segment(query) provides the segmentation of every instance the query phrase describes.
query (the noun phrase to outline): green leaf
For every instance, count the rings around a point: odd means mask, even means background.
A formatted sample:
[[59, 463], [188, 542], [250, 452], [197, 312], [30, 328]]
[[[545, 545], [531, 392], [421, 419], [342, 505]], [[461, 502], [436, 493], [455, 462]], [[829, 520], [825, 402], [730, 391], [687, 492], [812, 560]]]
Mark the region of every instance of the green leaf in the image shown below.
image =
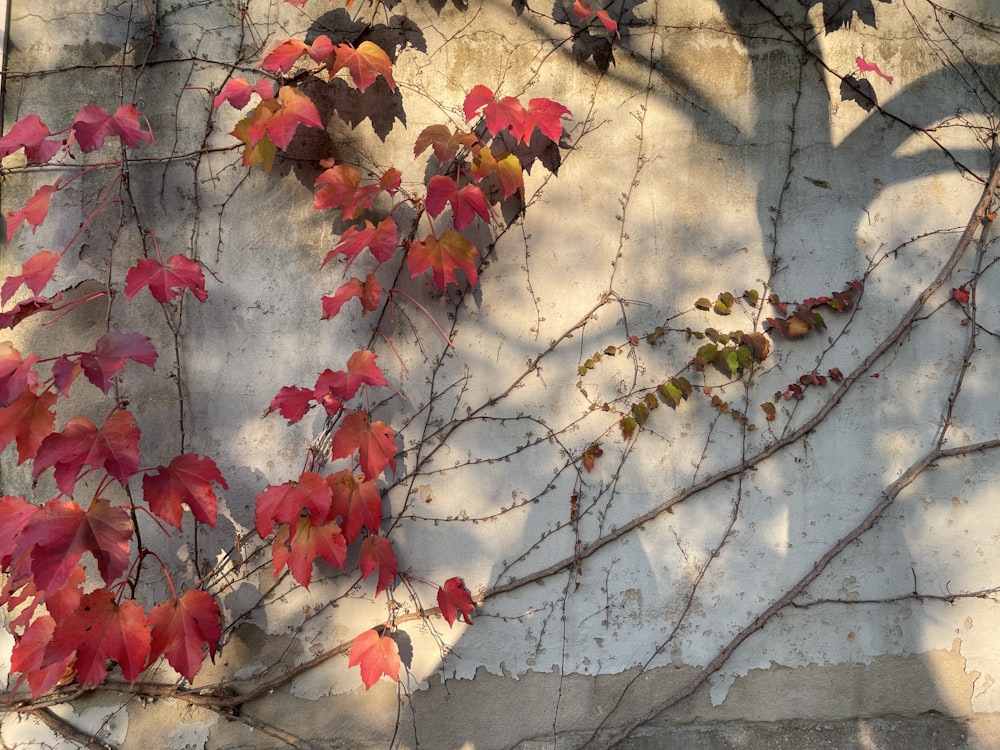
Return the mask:
[[671, 381], [666, 383], [662, 383], [656, 388], [664, 402], [676, 408], [683, 397], [681, 390]]
[[649, 414], [649, 408], [642, 402], [638, 402], [631, 405], [631, 411], [639, 425], [643, 425], [648, 418]]
[[633, 417], [625, 416], [620, 421], [620, 426], [624, 439], [628, 440], [631, 439], [637, 427], [637, 422]]
[[773, 402], [768, 401], [761, 404], [761, 408], [765, 413], [767, 421], [771, 421], [775, 420], [776, 416], [776, 408]]
[[704, 345], [698, 349], [694, 361], [694, 365], [699, 371], [704, 370], [705, 366], [713, 362], [717, 357], [719, 350], [716, 344], [711, 343]]
[[731, 375], [735, 376], [738, 372], [740, 367], [738, 354], [736, 350], [731, 350], [726, 353], [725, 358], [725, 364]]
[[759, 294], [757, 290], [745, 290], [743, 294], [744, 299], [745, 299], [753, 305], [756, 306], [759, 301]]

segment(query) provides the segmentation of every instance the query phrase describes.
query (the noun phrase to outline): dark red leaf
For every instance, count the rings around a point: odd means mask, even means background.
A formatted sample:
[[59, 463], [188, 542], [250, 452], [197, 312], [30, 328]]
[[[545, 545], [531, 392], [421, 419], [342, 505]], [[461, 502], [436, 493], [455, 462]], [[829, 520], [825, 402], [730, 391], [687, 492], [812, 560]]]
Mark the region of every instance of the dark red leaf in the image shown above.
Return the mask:
[[149, 615], [148, 621], [152, 628], [151, 645], [147, 663], [151, 663], [161, 655], [165, 656], [169, 664], [190, 682], [194, 680], [204, 661], [206, 646], [210, 654], [214, 657], [221, 634], [221, 611], [215, 599], [204, 591], [196, 589], [187, 590], [181, 597], [154, 606]]
[[207, 298], [204, 275], [199, 264], [183, 255], [172, 255], [165, 265], [154, 259], [148, 258], [140, 260], [126, 275], [124, 292], [127, 300], [131, 300], [143, 287], [148, 287], [154, 299], [161, 303], [167, 303], [182, 295], [185, 289], [190, 289], [192, 293], [199, 301], [204, 302]]
[[359, 559], [359, 569], [365, 579], [377, 568], [378, 572], [376, 595], [380, 593], [395, 579], [398, 567], [398, 561], [389, 539], [383, 536], [375, 535], [370, 535], [362, 542]]
[[472, 625], [470, 615], [475, 608], [471, 595], [460, 577], [453, 577], [448, 579], [438, 591], [437, 596], [438, 605], [444, 618], [448, 622], [449, 626], [453, 625], [460, 612], [466, 624]]
[[123, 369], [127, 359], [152, 367], [156, 364], [158, 355], [149, 338], [139, 333], [125, 333], [117, 331], [109, 331], [100, 338], [93, 352], [80, 355], [79, 363], [88, 379], [105, 393], [110, 390], [112, 377]]

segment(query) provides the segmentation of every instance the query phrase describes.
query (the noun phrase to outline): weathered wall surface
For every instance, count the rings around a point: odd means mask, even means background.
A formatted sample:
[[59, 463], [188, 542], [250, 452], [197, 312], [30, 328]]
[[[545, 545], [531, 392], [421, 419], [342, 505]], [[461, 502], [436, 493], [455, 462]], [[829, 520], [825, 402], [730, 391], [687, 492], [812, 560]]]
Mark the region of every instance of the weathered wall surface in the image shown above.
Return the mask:
[[[350, 747], [507, 748], [578, 747], [636, 730], [621, 747], [887, 746], [996, 747], [997, 683], [1000, 405], [994, 374], [1000, 350], [999, 282], [990, 202], [975, 214], [994, 163], [1000, 71], [1000, 11], [988, 0], [859, 2], [849, 24], [824, 26], [824, 4], [730, 0], [628, 4], [608, 71], [574, 53], [570, 27], [552, 23], [546, 8], [404, 2], [378, 11], [411, 23], [393, 71], [401, 93], [372, 118], [299, 136], [270, 174], [242, 167], [229, 132], [240, 115], [210, 102], [228, 75], [245, 75], [274, 41], [341, 22], [328, 3], [228, 2], [66, 2], [55, 9], [13, 0], [7, 26], [4, 131], [30, 111], [67, 125], [82, 104], [139, 103], [157, 142], [131, 156], [129, 182], [142, 225], [154, 230], [165, 253], [188, 254], [211, 271], [206, 304], [185, 303], [175, 360], [167, 320], [155, 304], [114, 302], [107, 315], [121, 330], [141, 330], [166, 347], [155, 371], [130, 366], [120, 388], [143, 421], [143, 465], [154, 466], [185, 450], [213, 457], [229, 483], [217, 529], [194, 540], [145, 538], [161, 555], [192, 575], [220, 564], [205, 586], [222, 604], [226, 627], [221, 651], [196, 682], [243, 694], [300, 666], [294, 678], [240, 706], [238, 716], [119, 685], [54, 709], [70, 723], [121, 748]], [[424, 277], [383, 280], [420, 300], [455, 342], [451, 350], [425, 315], [400, 297], [390, 317], [320, 320], [318, 299], [342, 283], [343, 262], [320, 265], [344, 227], [311, 205], [319, 159], [331, 156], [377, 174], [396, 165], [408, 189], [418, 189], [428, 162], [412, 158], [415, 135], [432, 123], [460, 124], [463, 96], [479, 82], [509, 95], [553, 98], [572, 109], [557, 177], [538, 164], [526, 178], [527, 211], [499, 233], [474, 291], [437, 293]], [[253, 528], [253, 501], [266, 485], [294, 479], [325, 424], [315, 411], [293, 427], [265, 410], [281, 385], [307, 384], [370, 342], [395, 389], [381, 389], [374, 412], [400, 432], [397, 474], [383, 479], [385, 519], [406, 571], [434, 582], [459, 574], [481, 602], [472, 627], [416, 618], [420, 606], [401, 584], [394, 595], [413, 655], [401, 689], [385, 681], [366, 693], [344, 655], [321, 658], [386, 618], [386, 600], [353, 575], [319, 564], [308, 591], [286, 576], [277, 582]], [[705, 329], [763, 331], [775, 308], [738, 299], [728, 317], [695, 307], [695, 300], [752, 289], [793, 301], [840, 292], [852, 280], [864, 281], [859, 304], [845, 313], [823, 308], [826, 329], [795, 340], [772, 333], [770, 357], [740, 378], [690, 367]], [[73, 296], [123, 275], [140, 244], [133, 228], [110, 237], [111, 216], [92, 223], [47, 288]], [[62, 246], [96, 206], [104, 183], [99, 169], [58, 194], [45, 225], [2, 246], [5, 274], [40, 248]], [[676, 410], [661, 405], [628, 440], [619, 427], [622, 413], [680, 373], [697, 388]], [[4, 173], [3, 211], [18, 209], [41, 183], [79, 173], [80, 164]], [[37, 323], [19, 326], [17, 340], [59, 353], [89, 332]], [[34, 487], [10, 447], [3, 459], [3, 492], [47, 500], [55, 491], [45, 476]], [[9, 712], [0, 726], [5, 747], [26, 746], [48, 735], [39, 722]], [[833, 369], [848, 377], [805, 388], [804, 398], [776, 398], [804, 375]], [[851, 73], [870, 84], [879, 106], [844, 99], [841, 80]], [[703, 384], [749, 420], [741, 425], [699, 392]], [[971, 223], [975, 235], [950, 273], [939, 279]], [[74, 397], [102, 414], [107, 404], [81, 388]], [[587, 472], [580, 457], [596, 441], [604, 452]], [[960, 284], [976, 290], [971, 307], [951, 297]], [[857, 70], [859, 56], [893, 78]], [[659, 326], [667, 330], [655, 347], [645, 338]]]

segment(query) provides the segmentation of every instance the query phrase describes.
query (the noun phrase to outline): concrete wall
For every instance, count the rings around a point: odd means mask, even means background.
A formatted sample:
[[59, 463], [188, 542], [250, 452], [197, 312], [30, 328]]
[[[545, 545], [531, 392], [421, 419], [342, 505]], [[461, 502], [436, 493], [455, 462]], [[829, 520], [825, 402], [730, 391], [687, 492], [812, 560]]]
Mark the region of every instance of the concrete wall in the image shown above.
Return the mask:
[[[117, 747], [282, 747], [566, 748], [610, 741], [637, 726], [621, 747], [996, 747], [1000, 692], [996, 655], [1000, 406], [994, 373], [1000, 351], [997, 252], [975, 210], [990, 174], [1000, 87], [1000, 10], [988, 0], [955, 0], [949, 12], [923, 0], [856, 3], [862, 15], [825, 30], [823, 7], [791, 0], [631, 3], [608, 71], [574, 54], [568, 27], [551, 23], [546, 5], [520, 14], [504, 3], [432, 4], [405, 1], [375, 15], [410, 18], [410, 43], [395, 63], [400, 98], [374, 118], [302, 136], [269, 175], [241, 167], [229, 132], [239, 115], [210, 101], [229, 73], [243, 76], [269, 44], [331, 20], [325, 0], [309, 0], [302, 11], [284, 3], [75, 1], [49, 5], [13, 0], [6, 26], [4, 130], [31, 111], [60, 128], [85, 104], [139, 103], [158, 142], [132, 156], [129, 181], [142, 224], [155, 230], [164, 251], [197, 257], [212, 273], [207, 304], [185, 303], [176, 362], [165, 317], [153, 303], [112, 304], [113, 323], [154, 337], [164, 355], [154, 372], [131, 366], [121, 387], [142, 422], [144, 465], [156, 465], [185, 450], [213, 456], [230, 485], [216, 534], [149, 542], [190, 576], [224, 559], [235, 540], [248, 540], [208, 586], [224, 608], [227, 627], [220, 653], [195, 683], [243, 694], [304, 664], [293, 679], [243, 705], [237, 717], [157, 694], [151, 685], [100, 691], [52, 709], [72, 725]], [[557, 178], [537, 164], [527, 179], [528, 211], [499, 235], [474, 292], [437, 294], [424, 278], [396, 281], [449, 330], [453, 352], [419, 310], [403, 301], [374, 337], [370, 317], [319, 321], [319, 297], [340, 285], [342, 267], [319, 264], [344, 228], [311, 206], [318, 159], [330, 156], [376, 172], [397, 165], [410, 189], [419, 187], [427, 162], [412, 157], [413, 138], [428, 124], [458, 121], [464, 93], [479, 82], [510, 95], [556, 98], [573, 112]], [[264, 411], [280, 386], [310, 383], [371, 339], [393, 387], [374, 408], [401, 433], [398, 475], [385, 482], [385, 514], [405, 570], [434, 582], [459, 574], [483, 601], [471, 627], [414, 617], [421, 604], [396, 587], [413, 656], [402, 687], [384, 681], [366, 693], [343, 655], [321, 658], [387, 617], [385, 599], [353, 575], [319, 565], [310, 590], [271, 575], [270, 561], [251, 532], [256, 493], [297, 476], [324, 420], [312, 414], [295, 427]], [[683, 329], [762, 330], [762, 315], [743, 303], [728, 318], [694, 308], [695, 299], [756, 288], [792, 301], [839, 291], [864, 278], [864, 297], [854, 313], [824, 312], [827, 330], [793, 342], [774, 335], [772, 355], [744, 381], [697, 373], [755, 425], [743, 427], [697, 393], [675, 410], [661, 406], [632, 440], [623, 440], [615, 413], [589, 409], [589, 400], [623, 409], [684, 368], [699, 346]], [[139, 247], [133, 224], [113, 238], [117, 207], [89, 228], [46, 291], [75, 295], [122, 275]], [[46, 224], [1, 248], [7, 274], [38, 249], [63, 245], [94, 207], [105, 183], [100, 169], [59, 194]], [[3, 174], [3, 211], [18, 209], [39, 184], [80, 171], [67, 164]], [[19, 344], [54, 353], [95, 337], [84, 328], [31, 325], [18, 327]], [[892, 81], [864, 72], [880, 104], [870, 111], [841, 97], [841, 77], [857, 72], [856, 57], [876, 62]], [[773, 423], [759, 407], [806, 373], [836, 368], [853, 378], [807, 389], [804, 400], [778, 400]], [[8, 713], [0, 726], [5, 748], [55, 741], [37, 718]], [[49, 499], [44, 481], [34, 488], [9, 448], [3, 461], [3, 492]], [[969, 324], [950, 290], [978, 278], [976, 320]], [[971, 219], [978, 233], [949, 276], [933, 287]], [[622, 347], [581, 379], [577, 367], [608, 346]], [[594, 440], [604, 449], [591, 474], [578, 461]], [[81, 409], [104, 413], [108, 404], [80, 391]], [[642, 338], [658, 325], [672, 330], [656, 348]]]

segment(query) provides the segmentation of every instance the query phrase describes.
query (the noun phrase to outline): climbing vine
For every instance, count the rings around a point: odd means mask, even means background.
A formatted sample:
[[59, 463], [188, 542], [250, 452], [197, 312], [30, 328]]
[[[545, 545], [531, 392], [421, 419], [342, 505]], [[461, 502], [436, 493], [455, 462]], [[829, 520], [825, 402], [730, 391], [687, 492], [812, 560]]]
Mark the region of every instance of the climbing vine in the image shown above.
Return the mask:
[[[982, 421], [982, 357], [1000, 328], [982, 300], [997, 261], [990, 233], [997, 209], [995, 64], [973, 61], [966, 32], [996, 37], [997, 27], [928, 2], [724, 3], [696, 23], [660, 3], [573, 3], [505, 8], [287, 0], [233, 5], [121, 3], [112, 15], [129, 33], [105, 66], [108, 95], [51, 115], [32, 91], [76, 73], [75, 64], [44, 71], [7, 67], [3, 155], [7, 232], [0, 324], [12, 331], [0, 348], [0, 444], [7, 449], [0, 513], [1, 600], [13, 642], [6, 704], [90, 748], [114, 743], [114, 710], [85, 730], [51, 709], [108, 694], [120, 701], [177, 699], [290, 747], [307, 745], [310, 728], [291, 726], [263, 708], [276, 689], [312, 696], [391, 682], [413, 718], [393, 718], [405, 742], [447, 745], [419, 712], [429, 675], [472, 677], [491, 644], [507, 643], [506, 669], [552, 673], [554, 701], [541, 724], [525, 716], [525, 738], [585, 729], [578, 743], [609, 748], [713, 679], [723, 692], [757, 633], [793, 613], [843, 605], [826, 580], [865, 534], [886, 533], [886, 510], [937, 467], [990, 455], [1000, 444]], [[886, 219], [886, 195], [926, 176], [956, 178], [969, 206]], [[971, 577], [941, 594], [939, 577], [906, 569], [900, 595], [855, 597], [885, 607], [908, 598], [926, 605], [993, 599], [994, 580]], [[702, 70], [731, 44], [747, 54], [748, 97], [770, 87], [770, 64], [792, 74], [775, 107], [751, 106]], [[574, 725], [573, 673], [617, 674], [639, 664], [601, 711]], [[762, 532], [783, 511], [809, 541], [780, 551]], [[889, 408], [906, 401], [928, 404], [919, 437], [901, 449], [896, 436], [915, 429]], [[661, 693], [641, 696], [637, 681], [664, 665], [691, 667]], [[913, 50], [878, 34], [884, 13], [909, 18]], [[961, 105], [907, 108], [927, 90], [961, 91]], [[914, 375], [934, 339], [954, 344], [929, 377]], [[675, 146], [694, 131], [720, 148], [726, 159]], [[228, 660], [246, 643], [265, 663], [250, 670]], [[917, 141], [929, 150], [916, 165], [895, 154]], [[844, 132], [803, 133], [826, 117]], [[836, 164], [858, 164], [863, 177], [845, 176]], [[750, 197], [724, 186], [756, 182]], [[637, 643], [627, 655], [600, 644]]]

